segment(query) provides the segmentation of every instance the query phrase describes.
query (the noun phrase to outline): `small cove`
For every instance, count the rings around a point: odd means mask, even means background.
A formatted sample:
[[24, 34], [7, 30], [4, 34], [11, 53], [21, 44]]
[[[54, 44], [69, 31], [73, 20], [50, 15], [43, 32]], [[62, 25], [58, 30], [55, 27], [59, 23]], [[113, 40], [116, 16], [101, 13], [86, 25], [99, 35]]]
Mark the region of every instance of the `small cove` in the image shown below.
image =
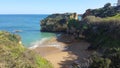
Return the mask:
[[39, 43], [37, 42], [41, 43], [44, 41], [42, 40], [49, 39], [52, 37], [56, 37], [56, 34], [54, 33], [44, 32], [40, 32], [40, 21], [48, 16], [49, 15], [42, 15], [44, 14], [38, 15], [17, 15], [13, 14], [15, 15], [0, 15], [0, 30], [6, 31], [20, 35], [21, 37], [22, 42], [25, 47], [30, 47], [35, 45], [32, 45], [36, 43], [35, 42]]

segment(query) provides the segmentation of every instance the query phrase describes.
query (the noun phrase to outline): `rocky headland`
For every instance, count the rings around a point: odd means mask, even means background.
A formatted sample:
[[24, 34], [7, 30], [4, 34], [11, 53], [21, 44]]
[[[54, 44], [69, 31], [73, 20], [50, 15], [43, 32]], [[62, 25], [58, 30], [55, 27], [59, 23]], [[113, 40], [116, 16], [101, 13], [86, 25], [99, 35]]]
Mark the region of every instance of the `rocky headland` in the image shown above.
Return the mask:
[[67, 28], [68, 22], [70, 19], [74, 19], [77, 20], [78, 19], [78, 15], [75, 13], [65, 13], [63, 14], [54, 14], [50, 15], [41, 21], [40, 25], [41, 27], [41, 31], [50, 32], [66, 32], [66, 31], [68, 27]]

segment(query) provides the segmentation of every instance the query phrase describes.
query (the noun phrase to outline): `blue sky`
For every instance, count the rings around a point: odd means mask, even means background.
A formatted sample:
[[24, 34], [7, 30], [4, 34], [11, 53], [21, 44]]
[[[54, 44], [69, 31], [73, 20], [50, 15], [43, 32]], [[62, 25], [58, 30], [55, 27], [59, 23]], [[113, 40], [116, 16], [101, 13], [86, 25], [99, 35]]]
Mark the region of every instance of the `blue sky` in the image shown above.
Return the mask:
[[104, 5], [105, 4], [109, 2], [113, 5], [115, 4], [113, 3], [117, 3], [117, 0], [0, 0], [0, 14], [44, 14], [59, 13], [72, 12], [83, 13], [86, 11], [84, 10], [91, 8], [91, 9], [96, 8], [103, 7]]

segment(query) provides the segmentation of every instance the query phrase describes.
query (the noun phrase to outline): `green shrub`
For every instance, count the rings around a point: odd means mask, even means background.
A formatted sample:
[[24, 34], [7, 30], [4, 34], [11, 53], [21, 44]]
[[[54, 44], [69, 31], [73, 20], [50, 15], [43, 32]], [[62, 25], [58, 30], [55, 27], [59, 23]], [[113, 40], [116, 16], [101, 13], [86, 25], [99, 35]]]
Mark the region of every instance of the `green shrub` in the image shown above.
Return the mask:
[[111, 49], [107, 49], [104, 53], [104, 57], [106, 57], [110, 59], [111, 59], [112, 62], [111, 63], [110, 68], [119, 68], [120, 66], [120, 48], [109, 48]]
[[0, 68], [53, 68], [51, 64], [52, 63], [50, 63], [46, 60], [43, 58], [39, 56], [35, 53], [34, 52], [27, 49], [22, 46], [23, 45], [19, 43], [20, 41], [20, 37], [17, 35], [11, 34], [7, 32], [0, 31]]
[[90, 68], [119, 68], [120, 66], [120, 14], [118, 14], [112, 17], [109, 17], [103, 18], [92, 16], [88, 16], [81, 21], [86, 24], [87, 24], [87, 28], [88, 26], [87, 30], [84, 31], [84, 34], [86, 38], [91, 44], [91, 46], [87, 49], [97, 49], [101, 50], [101, 51], [103, 54], [103, 56], [92, 57], [93, 62], [92, 63], [90, 66]]
[[94, 49], [105, 47], [108, 48], [108, 47], [112, 48], [110, 47], [120, 47], [120, 18], [119, 17], [117, 18], [113, 17], [105, 18], [101, 18], [93, 16], [89, 16], [87, 17], [82, 21], [87, 24], [88, 28], [88, 29], [84, 31], [84, 34], [86, 38], [89, 42], [91, 42], [93, 47], [90, 47]]
[[68, 28], [71, 29], [71, 27], [74, 27], [76, 30], [79, 29], [80, 23], [79, 25], [79, 21], [74, 19], [70, 19], [68, 22]]
[[115, 16], [117, 13], [120, 13], [119, 8], [120, 6], [112, 6], [110, 5], [112, 4], [108, 3], [104, 5], [104, 7], [96, 9], [91, 9], [85, 10], [87, 11], [83, 14], [83, 18], [87, 16], [92, 15], [97, 17], [101, 17], [102, 18]]
[[89, 68], [110, 68], [110, 66], [111, 60], [107, 58], [102, 58], [97, 56], [93, 56], [95, 57], [92, 57], [92, 62], [93, 60], [92, 64], [90, 64]]
[[104, 51], [106, 52], [103, 52], [103, 56], [99, 57], [101, 56], [97, 56], [95, 55], [91, 57], [93, 62], [91, 63], [89, 67], [92, 68], [119, 68], [120, 66], [120, 48], [109, 48]]

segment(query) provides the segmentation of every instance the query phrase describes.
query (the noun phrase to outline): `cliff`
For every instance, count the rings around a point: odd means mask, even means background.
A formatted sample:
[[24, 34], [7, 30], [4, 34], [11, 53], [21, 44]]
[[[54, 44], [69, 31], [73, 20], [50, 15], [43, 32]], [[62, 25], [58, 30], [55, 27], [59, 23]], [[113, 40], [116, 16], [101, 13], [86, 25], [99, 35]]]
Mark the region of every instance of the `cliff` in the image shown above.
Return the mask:
[[[120, 6], [112, 6], [110, 5], [112, 4], [108, 3], [104, 5], [104, 7], [97, 9], [89, 9], [83, 14], [82, 19], [83, 20], [79, 21], [74, 18], [69, 18], [67, 19], [63, 17], [63, 20], [64, 18], [66, 22], [61, 22], [63, 23], [67, 26], [66, 27], [65, 29], [62, 29], [62, 31], [66, 31], [67, 29], [67, 32], [76, 38], [80, 39], [80, 38], [84, 39], [90, 43], [91, 43], [90, 47], [88, 47], [88, 50], [95, 50], [101, 54], [99, 55], [94, 55], [90, 57], [92, 61], [89, 68], [119, 68], [120, 66]], [[54, 20], [48, 23], [49, 20], [46, 20], [46, 22], [48, 22], [44, 24], [45, 26], [42, 25], [41, 25], [43, 29], [45, 27], [45, 30], [52, 31], [59, 31], [58, 28], [60, 27], [56, 26], [56, 24], [57, 23], [57, 25], [61, 25], [57, 22], [56, 22], [56, 18], [58, 18], [58, 20], [57, 21], [61, 19], [60, 17], [57, 17], [53, 15], [52, 19], [50, 20]], [[46, 24], [50, 25], [52, 27], [47, 26], [46, 25]], [[47, 19], [50, 18], [49, 16]], [[53, 22], [53, 24], [50, 23]], [[55, 23], [54, 22], [55, 20]]]
[[85, 13], [84, 13], [82, 17], [85, 18], [87, 16], [93, 15], [94, 16], [103, 18], [106, 17], [110, 17], [114, 16], [119, 13], [120, 13], [120, 6], [112, 6], [110, 5], [112, 4], [108, 3], [103, 6], [105, 7], [94, 9], [87, 9]]
[[92, 50], [90, 49], [95, 50], [101, 54], [99, 57], [99, 55], [95, 55], [91, 57], [93, 62], [90, 66], [89, 68], [119, 68], [120, 66], [120, 15], [116, 15], [116, 16], [106, 18], [102, 18], [93, 16], [88, 16], [85, 18], [84, 19], [84, 23], [86, 23], [88, 28], [85, 31], [84, 29], [84, 34], [88, 42], [89, 41], [91, 43], [90, 47], [87, 49]]
[[20, 42], [20, 37], [18, 35], [7, 33], [9, 32], [0, 31], [0, 68], [52, 68], [51, 64], [47, 61], [38, 55], [36, 54], [32, 51], [23, 47], [23, 46]]
[[71, 19], [76, 19], [77, 20], [78, 19], [78, 15], [75, 13], [67, 13], [63, 14], [54, 14], [50, 15], [46, 18], [42, 20], [40, 24], [41, 28], [41, 31], [50, 32], [66, 32], [67, 28], [68, 21]]

